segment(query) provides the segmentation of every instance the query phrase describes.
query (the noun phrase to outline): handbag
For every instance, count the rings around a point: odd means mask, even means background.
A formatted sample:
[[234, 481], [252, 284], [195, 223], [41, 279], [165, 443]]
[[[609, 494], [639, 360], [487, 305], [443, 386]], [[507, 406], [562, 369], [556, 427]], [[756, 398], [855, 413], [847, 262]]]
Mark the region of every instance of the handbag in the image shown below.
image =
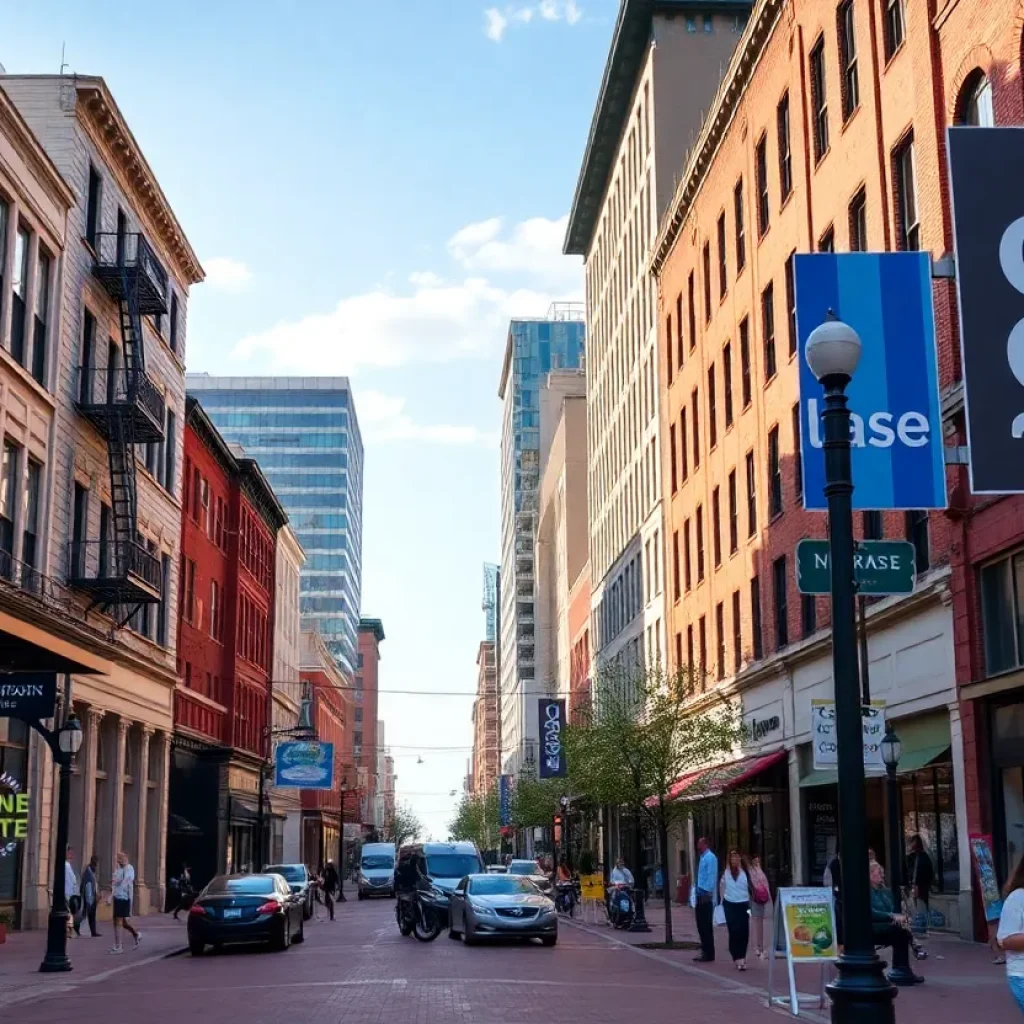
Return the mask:
[[713, 924], [716, 926], [724, 926], [726, 923], [724, 904], [720, 903], [715, 906], [713, 916]]
[[765, 905], [771, 901], [771, 896], [769, 887], [763, 883], [753, 886], [753, 900], [756, 904]]

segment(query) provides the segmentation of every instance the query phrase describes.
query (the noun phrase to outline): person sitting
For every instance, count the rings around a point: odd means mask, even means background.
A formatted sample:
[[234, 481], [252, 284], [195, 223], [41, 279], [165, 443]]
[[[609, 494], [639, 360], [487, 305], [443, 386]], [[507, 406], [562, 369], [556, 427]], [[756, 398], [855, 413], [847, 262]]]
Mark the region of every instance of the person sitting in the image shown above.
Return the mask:
[[870, 866], [872, 919], [875, 944], [892, 947], [892, 973], [889, 980], [894, 984], [901, 985], [923, 983], [925, 979], [911, 971], [909, 956], [912, 938], [907, 919], [903, 914], [895, 912], [892, 893], [885, 885], [884, 870], [877, 861], [871, 861]]

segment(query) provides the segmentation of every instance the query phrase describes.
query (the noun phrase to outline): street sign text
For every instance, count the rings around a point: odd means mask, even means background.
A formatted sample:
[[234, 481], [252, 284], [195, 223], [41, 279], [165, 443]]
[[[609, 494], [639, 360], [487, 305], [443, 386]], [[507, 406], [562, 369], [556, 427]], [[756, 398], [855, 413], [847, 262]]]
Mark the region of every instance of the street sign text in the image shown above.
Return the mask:
[[[916, 551], [912, 543], [904, 541], [861, 541], [856, 548], [854, 558], [854, 577], [860, 594], [873, 596], [912, 593], [915, 585]], [[806, 594], [829, 594], [831, 587], [831, 570], [829, 541], [804, 539], [797, 544], [797, 582], [799, 592]]]

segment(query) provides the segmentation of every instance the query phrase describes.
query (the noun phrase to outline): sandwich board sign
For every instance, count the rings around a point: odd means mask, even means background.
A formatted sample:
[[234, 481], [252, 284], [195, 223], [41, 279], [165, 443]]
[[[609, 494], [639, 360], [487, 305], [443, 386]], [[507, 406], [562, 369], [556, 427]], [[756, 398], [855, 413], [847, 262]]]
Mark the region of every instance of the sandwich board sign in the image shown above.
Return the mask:
[[[795, 887], [779, 889], [773, 912], [773, 930], [772, 953], [769, 963], [768, 1006], [784, 1006], [788, 1003], [792, 1015], [798, 1016], [801, 1003], [808, 1004], [816, 998], [819, 1009], [824, 1005], [825, 993], [826, 966], [838, 958], [838, 943], [832, 890], [827, 887]], [[817, 997], [802, 994], [797, 990], [794, 967], [798, 963], [820, 963], [820, 983]], [[774, 962], [781, 953], [786, 958], [789, 989], [788, 995], [775, 996], [773, 984]]]

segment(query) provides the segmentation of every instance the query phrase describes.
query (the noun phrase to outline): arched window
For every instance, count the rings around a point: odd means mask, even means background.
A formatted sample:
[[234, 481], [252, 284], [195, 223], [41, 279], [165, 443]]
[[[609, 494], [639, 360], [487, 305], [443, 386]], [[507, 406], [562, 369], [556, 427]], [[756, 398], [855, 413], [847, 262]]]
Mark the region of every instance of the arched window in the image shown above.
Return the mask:
[[981, 70], [977, 70], [969, 76], [964, 85], [958, 107], [957, 124], [990, 127], [995, 125], [991, 83]]

